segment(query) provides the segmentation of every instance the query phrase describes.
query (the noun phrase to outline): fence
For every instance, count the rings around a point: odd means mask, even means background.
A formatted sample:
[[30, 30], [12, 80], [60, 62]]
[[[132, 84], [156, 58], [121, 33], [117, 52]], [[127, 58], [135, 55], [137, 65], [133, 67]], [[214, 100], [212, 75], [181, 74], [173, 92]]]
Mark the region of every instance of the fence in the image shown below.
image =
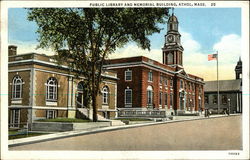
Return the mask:
[[133, 117], [148, 118], [166, 118], [166, 113], [165, 111], [155, 110], [149, 110], [145, 111], [139, 110], [118, 110], [118, 117]]

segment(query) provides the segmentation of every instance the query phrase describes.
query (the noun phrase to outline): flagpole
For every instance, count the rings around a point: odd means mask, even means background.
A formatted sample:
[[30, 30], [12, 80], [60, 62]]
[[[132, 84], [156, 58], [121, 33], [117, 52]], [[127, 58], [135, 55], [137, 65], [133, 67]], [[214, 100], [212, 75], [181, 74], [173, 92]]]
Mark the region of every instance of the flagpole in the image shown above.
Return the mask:
[[218, 115], [219, 113], [219, 108], [220, 110], [219, 103], [220, 103], [219, 96], [219, 77], [218, 64], [218, 50], [217, 52], [217, 59], [216, 57], [217, 61], [217, 97], [218, 111]]

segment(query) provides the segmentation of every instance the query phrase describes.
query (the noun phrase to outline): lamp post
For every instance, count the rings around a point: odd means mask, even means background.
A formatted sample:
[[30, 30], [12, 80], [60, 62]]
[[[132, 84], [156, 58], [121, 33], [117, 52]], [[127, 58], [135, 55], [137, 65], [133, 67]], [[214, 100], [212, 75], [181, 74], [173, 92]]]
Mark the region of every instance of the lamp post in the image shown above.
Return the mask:
[[230, 97], [228, 100], [228, 115], [230, 115]]

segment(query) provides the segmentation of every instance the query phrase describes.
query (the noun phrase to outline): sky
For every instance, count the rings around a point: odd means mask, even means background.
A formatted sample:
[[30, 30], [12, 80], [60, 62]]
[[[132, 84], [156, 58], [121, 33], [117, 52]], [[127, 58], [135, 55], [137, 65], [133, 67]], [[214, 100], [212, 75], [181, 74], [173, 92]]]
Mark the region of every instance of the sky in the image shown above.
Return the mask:
[[[173, 13], [177, 16], [179, 23], [179, 31], [181, 35], [181, 42], [184, 49], [183, 56], [183, 60], [184, 68], [187, 73], [193, 74], [201, 77], [205, 80], [216, 80], [216, 61], [208, 61], [207, 58], [208, 54], [216, 53], [218, 50], [219, 58], [219, 80], [235, 79], [235, 74], [234, 69], [241, 54], [241, 8], [175, 8]], [[37, 26], [35, 22], [31, 22], [27, 20], [27, 10], [20, 8], [10, 8], [8, 11], [8, 43], [11, 45], [18, 45], [18, 54], [33, 52], [51, 55], [54, 53], [50, 50], [36, 49], [37, 43], [37, 33], [36, 35]], [[156, 33], [150, 36], [151, 44], [151, 50], [149, 51], [138, 48], [135, 43], [131, 42], [124, 47], [116, 50], [116, 52], [110, 55], [109, 58], [122, 58], [142, 55], [148, 57], [157, 61], [162, 62], [162, 48], [164, 44], [164, 36], [166, 33], [166, 24], [159, 25], [162, 29], [160, 33]]]

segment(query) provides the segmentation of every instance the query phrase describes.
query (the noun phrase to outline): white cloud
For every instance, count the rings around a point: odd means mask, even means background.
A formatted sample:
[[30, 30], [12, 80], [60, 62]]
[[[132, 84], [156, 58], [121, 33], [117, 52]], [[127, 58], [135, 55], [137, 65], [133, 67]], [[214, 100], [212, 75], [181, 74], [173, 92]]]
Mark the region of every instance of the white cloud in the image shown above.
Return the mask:
[[[188, 73], [202, 77], [205, 80], [216, 80], [216, 61], [207, 61], [207, 55], [212, 53], [205, 53], [202, 51], [200, 43], [193, 39], [192, 34], [182, 31], [181, 33], [182, 37], [182, 44], [184, 48], [183, 61], [184, 67], [187, 72]], [[219, 55], [219, 79], [234, 79], [234, 68], [241, 54], [241, 37], [235, 34], [228, 34], [230, 35], [225, 35], [221, 37], [220, 41], [213, 45], [213, 49], [218, 51]], [[140, 56], [144, 56], [150, 58], [159, 62], [162, 62], [162, 52], [161, 48], [157, 49], [153, 49], [150, 51], [141, 49], [135, 43], [130, 43], [123, 48], [119, 49], [114, 53], [109, 56], [110, 59]], [[53, 51], [49, 50], [40, 49], [36, 50], [37, 43], [19, 42], [18, 41], [10, 44], [18, 45], [18, 54], [34, 52], [37, 53], [41, 53], [49, 55], [53, 55]]]
[[[181, 30], [182, 40], [182, 44], [184, 48], [183, 61], [184, 67], [187, 72], [201, 77], [205, 80], [217, 80], [217, 74], [216, 61], [208, 61], [207, 55], [212, 53], [207, 53], [203, 52], [200, 43], [193, 39], [192, 34], [182, 31]], [[219, 80], [228, 79], [234, 79], [234, 68], [237, 62], [241, 52], [241, 37], [234, 34], [229, 34], [231, 35], [226, 35], [222, 37], [220, 41], [213, 45], [213, 49], [219, 51]], [[138, 47], [134, 44], [130, 44], [125, 47], [121, 49], [119, 49], [108, 57], [112, 59], [115, 58], [119, 58], [139, 56], [145, 56], [160, 62], [162, 62], [162, 51], [160, 48], [151, 50], [152, 51], [143, 50]]]
[[241, 54], [241, 37], [235, 34], [231, 34], [229, 35], [223, 36], [220, 41], [213, 46], [214, 50], [217, 50], [219, 55], [219, 60], [220, 64], [229, 64], [236, 63], [238, 59]]
[[14, 41], [8, 45], [16, 45], [17, 47], [17, 54], [21, 54], [30, 53], [32, 52], [37, 53], [49, 55], [54, 55], [54, 52], [52, 50], [48, 49], [36, 49], [38, 44], [38, 43], [31, 42], [27, 42]]
[[123, 48], [119, 49], [114, 53], [110, 54], [109, 57], [111, 59], [120, 58], [133, 57], [140, 56], [144, 56], [160, 62], [162, 61], [162, 53], [161, 49], [153, 49], [149, 51], [148, 50], [144, 50], [140, 48], [136, 45], [134, 43], [130, 43]]
[[[214, 44], [213, 49], [218, 52], [219, 56], [219, 78], [220, 80], [227, 79], [234, 79], [234, 68], [241, 54], [241, 37], [235, 34], [231, 34], [227, 35], [224, 35], [220, 40], [220, 41]], [[217, 74], [216, 61], [208, 61], [207, 58], [208, 53], [203, 53], [199, 50], [193, 49], [190, 53], [186, 54], [184, 52], [184, 64], [187, 71], [191, 73], [195, 73], [200, 76], [204, 78], [206, 80], [216, 80], [217, 78]]]
[[195, 52], [198, 52], [200, 50], [201, 46], [197, 41], [193, 40], [193, 38], [191, 34], [183, 31], [180, 31], [182, 42], [181, 41], [183, 48], [184, 46], [185, 53], [187, 54]]

